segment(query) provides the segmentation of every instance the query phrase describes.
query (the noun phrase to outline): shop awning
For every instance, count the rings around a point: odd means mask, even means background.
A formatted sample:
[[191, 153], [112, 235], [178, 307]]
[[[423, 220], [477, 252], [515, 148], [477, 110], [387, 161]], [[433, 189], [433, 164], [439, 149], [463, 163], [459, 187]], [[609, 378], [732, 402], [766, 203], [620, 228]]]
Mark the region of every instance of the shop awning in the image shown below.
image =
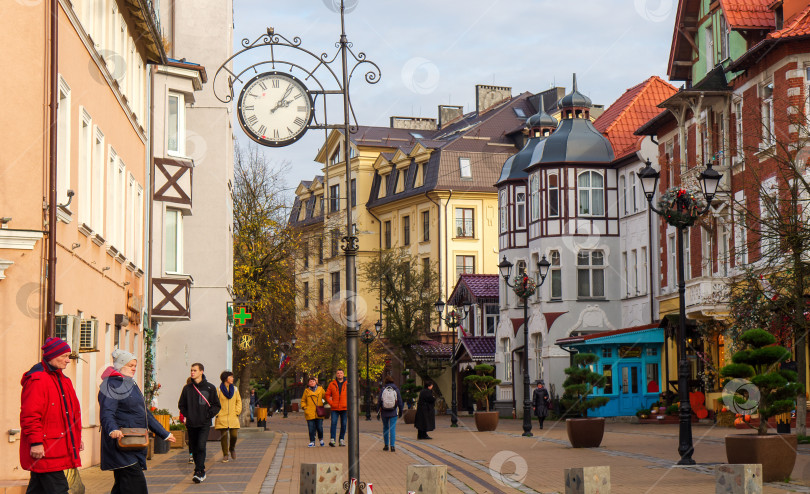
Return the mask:
[[559, 339], [555, 341], [558, 346], [577, 346], [615, 344], [664, 343], [664, 332], [660, 322], [651, 324], [615, 330], [575, 336]]

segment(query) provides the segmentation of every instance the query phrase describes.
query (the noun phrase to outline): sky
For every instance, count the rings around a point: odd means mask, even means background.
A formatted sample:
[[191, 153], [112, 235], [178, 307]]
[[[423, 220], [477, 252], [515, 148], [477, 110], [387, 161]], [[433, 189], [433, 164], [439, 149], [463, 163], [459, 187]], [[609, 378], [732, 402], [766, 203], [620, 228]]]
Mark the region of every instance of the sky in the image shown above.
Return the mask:
[[[677, 0], [346, 0], [346, 33], [355, 53], [363, 52], [380, 67], [381, 78], [377, 84], [367, 84], [359, 75], [349, 84], [352, 103], [359, 125], [388, 126], [390, 116], [416, 116], [436, 118], [439, 104], [463, 105], [465, 113], [475, 109], [475, 84], [487, 84], [512, 87], [512, 96], [528, 91], [536, 93], [557, 85], [570, 90], [573, 72], [577, 74], [579, 90], [606, 107], [631, 87], [655, 74], [665, 79]], [[286, 38], [301, 37], [301, 46], [319, 55], [335, 56], [340, 33], [339, 0], [234, 0], [234, 52], [239, 51], [244, 38], [254, 41], [270, 27]], [[313, 160], [324, 141], [324, 130], [310, 130], [300, 141], [283, 148], [266, 148], [265, 156], [273, 167], [286, 166], [287, 195], [303, 180], [310, 180], [322, 167]], [[237, 72], [267, 57], [252, 49], [233, 60]], [[313, 68], [315, 64], [293, 52], [276, 51], [275, 56]], [[342, 123], [342, 107], [335, 101], [327, 105], [329, 123]], [[251, 143], [237, 123], [234, 131], [241, 147]], [[339, 56], [333, 70], [340, 72]]]

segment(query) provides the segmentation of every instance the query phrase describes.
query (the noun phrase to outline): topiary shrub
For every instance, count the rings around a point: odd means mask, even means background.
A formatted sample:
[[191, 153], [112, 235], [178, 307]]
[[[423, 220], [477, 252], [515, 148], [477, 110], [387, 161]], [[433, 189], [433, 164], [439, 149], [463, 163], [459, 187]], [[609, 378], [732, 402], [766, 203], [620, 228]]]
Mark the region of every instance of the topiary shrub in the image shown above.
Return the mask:
[[[781, 369], [780, 364], [791, 357], [791, 352], [784, 347], [775, 344], [776, 340], [773, 335], [761, 329], [751, 329], [740, 335], [740, 340], [746, 347], [732, 355], [732, 363], [721, 368], [721, 376], [725, 378], [724, 385], [732, 379], [748, 379], [757, 389], [753, 390], [748, 386], [739, 386], [731, 396], [735, 403], [753, 401], [760, 418], [760, 424], [758, 428], [758, 435], [767, 435], [768, 419], [776, 415], [789, 412], [795, 407], [795, 397], [804, 391], [803, 385], [797, 382], [797, 372]], [[752, 391], [758, 392], [759, 396], [755, 396]]]
[[569, 417], [587, 417], [587, 412], [601, 407], [608, 403], [609, 399], [605, 397], [590, 397], [595, 389], [604, 386], [604, 376], [591, 370], [590, 366], [598, 362], [598, 357], [592, 353], [579, 353], [574, 356], [574, 366], [565, 369], [566, 378], [563, 384], [564, 391], [561, 401]]
[[482, 363], [475, 366], [476, 374], [465, 377], [463, 380], [471, 386], [471, 394], [474, 399], [478, 401], [485, 401], [486, 405], [486, 411], [489, 412], [489, 397], [496, 391], [496, 386], [500, 384], [501, 380], [497, 379], [493, 376], [495, 368], [491, 365]]

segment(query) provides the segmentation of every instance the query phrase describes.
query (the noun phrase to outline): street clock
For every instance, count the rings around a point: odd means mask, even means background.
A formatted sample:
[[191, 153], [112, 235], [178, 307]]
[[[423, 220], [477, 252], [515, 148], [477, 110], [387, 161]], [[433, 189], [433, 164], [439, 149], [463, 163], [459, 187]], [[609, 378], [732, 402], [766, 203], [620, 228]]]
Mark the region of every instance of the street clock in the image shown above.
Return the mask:
[[304, 135], [313, 117], [313, 101], [310, 93], [304, 84], [294, 76], [282, 72], [272, 71], [257, 75], [247, 82], [240, 93], [237, 105], [238, 119], [241, 127], [251, 139], [264, 146], [281, 147], [294, 143]]

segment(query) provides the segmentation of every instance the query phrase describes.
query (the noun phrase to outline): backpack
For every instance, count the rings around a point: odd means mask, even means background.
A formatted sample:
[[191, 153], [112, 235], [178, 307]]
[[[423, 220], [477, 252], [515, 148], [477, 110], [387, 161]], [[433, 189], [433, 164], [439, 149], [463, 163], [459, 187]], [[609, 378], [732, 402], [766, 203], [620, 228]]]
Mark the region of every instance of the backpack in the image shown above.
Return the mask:
[[392, 386], [388, 386], [383, 389], [381, 396], [381, 400], [383, 409], [390, 410], [394, 409], [397, 404], [397, 392]]

